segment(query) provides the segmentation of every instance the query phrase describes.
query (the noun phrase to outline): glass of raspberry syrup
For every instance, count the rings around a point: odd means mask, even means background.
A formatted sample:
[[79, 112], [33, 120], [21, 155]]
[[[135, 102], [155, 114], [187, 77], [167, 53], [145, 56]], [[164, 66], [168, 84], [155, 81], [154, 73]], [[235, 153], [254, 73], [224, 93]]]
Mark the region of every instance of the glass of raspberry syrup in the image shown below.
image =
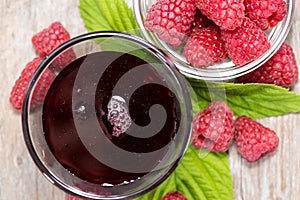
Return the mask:
[[[22, 110], [23, 131], [26, 144], [34, 161], [43, 174], [54, 184], [63, 190], [77, 196], [95, 199], [115, 199], [134, 198], [149, 191], [161, 183], [176, 167], [189, 144], [192, 119], [192, 107], [187, 84], [182, 76], [168, 57], [152, 45], [141, 39], [128, 34], [113, 32], [96, 32], [82, 35], [72, 39], [55, 49], [41, 64], [34, 75], [28, 87]], [[39, 91], [39, 85], [45, 75], [50, 70], [56, 77], [48, 80], [51, 85], [48, 91]], [[47, 95], [35, 99], [36, 94], [45, 94]]]

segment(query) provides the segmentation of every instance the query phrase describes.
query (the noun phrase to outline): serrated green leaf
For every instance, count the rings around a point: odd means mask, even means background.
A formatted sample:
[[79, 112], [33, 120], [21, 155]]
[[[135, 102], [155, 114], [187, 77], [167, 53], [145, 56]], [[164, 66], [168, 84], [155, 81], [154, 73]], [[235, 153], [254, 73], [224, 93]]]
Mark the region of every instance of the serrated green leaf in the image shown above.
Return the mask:
[[89, 32], [100, 31], [107, 31], [109, 30], [123, 32], [128, 32], [133, 34], [138, 35], [137, 26], [132, 10], [128, 6], [125, 0], [80, 0], [79, 10], [86, 27]]
[[188, 149], [181, 162], [174, 172], [159, 186], [154, 190], [141, 197], [140, 197], [135, 200], [144, 200], [161, 199], [167, 192], [177, 191], [181, 192], [190, 200], [230, 200], [234, 198], [233, 189], [232, 178], [230, 174], [230, 170], [228, 162], [228, 155], [225, 153], [207, 153], [194, 148], [191, 145]]
[[222, 100], [226, 101], [236, 116], [246, 115], [255, 119], [273, 116], [278, 116], [294, 112], [300, 112], [300, 95], [289, 90], [289, 89], [270, 84], [257, 84], [253, 83], [249, 84], [244, 84], [213, 82], [207, 82], [199, 80], [192, 79], [188, 79], [197, 97], [197, 102], [193, 102], [198, 106], [193, 105], [200, 110], [207, 106], [212, 100]]

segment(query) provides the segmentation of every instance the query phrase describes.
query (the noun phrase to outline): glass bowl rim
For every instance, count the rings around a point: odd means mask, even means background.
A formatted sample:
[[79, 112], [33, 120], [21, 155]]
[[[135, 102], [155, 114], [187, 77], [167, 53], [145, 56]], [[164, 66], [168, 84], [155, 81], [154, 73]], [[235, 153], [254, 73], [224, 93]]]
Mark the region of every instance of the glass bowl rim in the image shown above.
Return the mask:
[[[143, 22], [145, 13], [142, 13], [141, 8], [142, 8], [142, 4], [150, 0], [132, 0], [132, 5], [134, 13], [134, 16], [138, 26], [139, 32], [143, 38], [159, 47], [159, 48], [164, 50], [167, 54], [171, 56], [174, 61], [176, 66], [182, 74], [186, 76], [191, 78], [212, 81], [227, 81], [232, 80], [238, 77], [246, 74], [256, 69], [262, 65], [275, 54], [280, 47], [283, 43], [288, 35], [290, 29], [292, 25], [292, 20], [294, 16], [295, 0], [286, 0], [287, 6], [287, 14], [285, 18], [274, 27], [270, 29], [271, 31], [270, 35], [272, 36], [277, 33], [274, 43], [271, 45], [270, 49], [257, 59], [253, 61], [242, 66], [235, 66], [220, 68], [199, 68], [195, 69], [186, 62], [177, 56], [175, 52], [171, 50], [166, 48], [162, 41], [153, 33], [145, 28]], [[233, 65], [231, 60], [229, 63]], [[283, 24], [281, 28], [279, 26]]]

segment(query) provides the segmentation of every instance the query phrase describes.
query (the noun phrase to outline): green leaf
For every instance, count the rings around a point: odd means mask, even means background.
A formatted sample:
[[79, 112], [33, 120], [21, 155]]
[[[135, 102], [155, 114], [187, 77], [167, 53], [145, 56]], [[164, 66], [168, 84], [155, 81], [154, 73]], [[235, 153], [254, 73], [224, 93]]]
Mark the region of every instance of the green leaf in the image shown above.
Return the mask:
[[201, 151], [191, 146], [188, 149], [181, 162], [174, 172], [159, 186], [154, 190], [141, 197], [140, 197], [135, 200], [146, 200], [161, 199], [166, 193], [174, 191], [178, 191], [183, 193], [189, 200], [220, 200], [229, 200], [233, 199], [233, 187], [232, 178], [230, 174], [230, 170], [228, 162], [228, 155], [225, 153], [211, 153]]
[[109, 30], [123, 32], [128, 32], [133, 34], [138, 35], [137, 26], [132, 10], [128, 6], [125, 0], [80, 0], [79, 10], [86, 27], [89, 32], [100, 31], [107, 31]]
[[226, 101], [236, 116], [246, 115], [255, 119], [273, 116], [278, 116], [294, 112], [300, 112], [300, 95], [290, 91], [286, 88], [281, 87], [271, 84], [254, 84], [256, 83], [248, 84], [225, 83], [219, 82], [207, 82], [199, 80], [192, 79], [188, 79], [196, 95], [196, 98], [194, 98], [194, 108], [198, 107], [198, 111], [202, 110], [205, 107], [213, 100], [222, 100]]

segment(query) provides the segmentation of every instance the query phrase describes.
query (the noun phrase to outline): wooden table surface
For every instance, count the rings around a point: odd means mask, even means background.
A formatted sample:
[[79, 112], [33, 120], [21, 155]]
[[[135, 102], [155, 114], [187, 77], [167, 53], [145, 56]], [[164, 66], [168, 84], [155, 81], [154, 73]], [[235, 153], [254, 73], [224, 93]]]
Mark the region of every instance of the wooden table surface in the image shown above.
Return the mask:
[[[86, 32], [78, 10], [79, 0], [22, 0], [18, 1], [8, 0], [0, 0], [0, 7], [0, 98], [0, 192], [0, 200], [62, 200], [66, 198], [65, 194], [54, 186], [38, 171], [30, 157], [25, 146], [23, 139], [21, 127], [21, 117], [20, 112], [16, 112], [9, 104], [9, 96], [12, 86], [27, 62], [33, 59], [36, 55], [31, 42], [31, 37], [38, 31], [47, 26], [54, 21], [61, 21], [69, 31], [72, 37]], [[300, 199], [300, 153], [299, 149], [300, 145], [300, 113], [298, 114], [291, 114], [280, 117], [276, 117], [260, 120], [265, 125], [272, 128], [278, 133], [280, 140], [280, 144], [278, 150], [271, 156], [251, 165], [237, 155], [235, 147], [231, 148], [229, 155], [234, 185], [235, 199], [242, 200], [254, 199], [257, 200], [271, 200], [275, 199], [292, 200]], [[294, 48], [299, 66], [300, 64], [300, 5], [300, 0], [296, 0], [295, 16], [292, 28], [287, 41]], [[300, 94], [300, 81], [293, 89]]]

